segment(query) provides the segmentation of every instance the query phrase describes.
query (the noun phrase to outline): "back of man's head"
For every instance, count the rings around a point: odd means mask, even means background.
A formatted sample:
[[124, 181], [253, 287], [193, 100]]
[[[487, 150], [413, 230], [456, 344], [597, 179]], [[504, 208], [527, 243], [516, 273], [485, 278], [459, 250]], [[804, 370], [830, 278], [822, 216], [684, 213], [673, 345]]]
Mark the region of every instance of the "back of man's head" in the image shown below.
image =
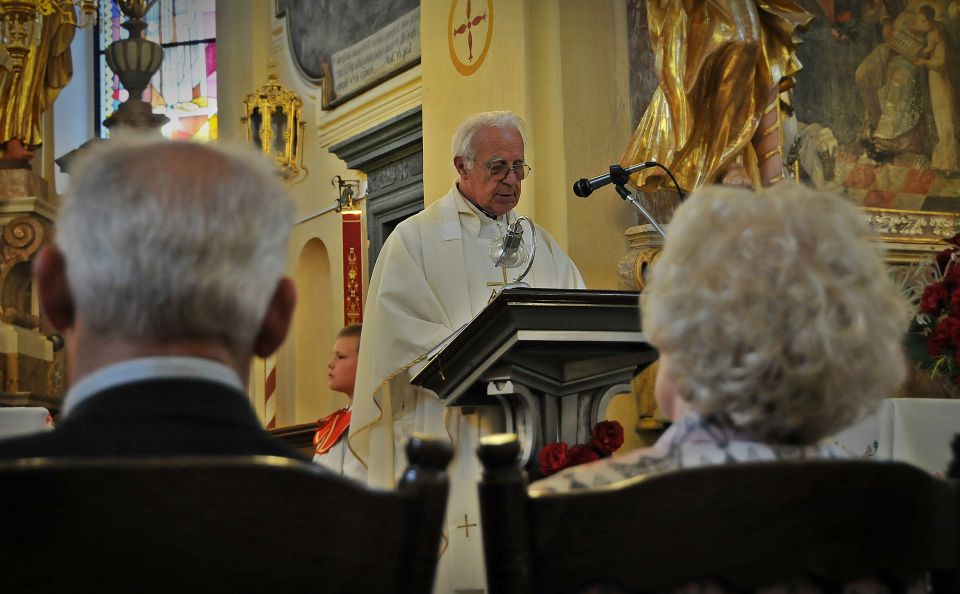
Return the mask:
[[134, 343], [160, 344], [195, 341], [220, 343], [235, 354], [248, 354], [285, 267], [293, 210], [285, 191], [268, 161], [252, 151], [209, 144], [137, 139], [103, 143], [77, 164], [59, 216], [57, 241], [66, 259], [67, 277], [77, 316], [89, 332]]

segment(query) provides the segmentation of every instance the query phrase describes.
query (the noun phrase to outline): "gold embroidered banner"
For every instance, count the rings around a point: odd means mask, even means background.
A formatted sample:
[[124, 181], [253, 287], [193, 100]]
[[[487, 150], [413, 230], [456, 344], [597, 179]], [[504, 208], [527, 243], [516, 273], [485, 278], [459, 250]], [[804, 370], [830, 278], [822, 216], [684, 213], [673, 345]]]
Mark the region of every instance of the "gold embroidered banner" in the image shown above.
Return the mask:
[[363, 285], [362, 280], [361, 211], [342, 211], [343, 271], [344, 305], [344, 325], [355, 323], [362, 323], [362, 312], [363, 306], [362, 297]]

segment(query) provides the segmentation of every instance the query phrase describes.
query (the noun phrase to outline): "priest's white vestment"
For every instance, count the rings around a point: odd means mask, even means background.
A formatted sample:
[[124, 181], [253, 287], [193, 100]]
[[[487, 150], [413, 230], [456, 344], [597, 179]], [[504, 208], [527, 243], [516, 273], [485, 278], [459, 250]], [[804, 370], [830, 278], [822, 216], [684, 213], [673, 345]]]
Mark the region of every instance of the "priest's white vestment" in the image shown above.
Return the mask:
[[[454, 187], [445, 196], [416, 215], [400, 223], [384, 243], [372, 275], [366, 301], [348, 446], [368, 467], [368, 484], [372, 487], [393, 488], [406, 463], [403, 445], [413, 432], [452, 439], [456, 454], [449, 468], [451, 487], [444, 533], [445, 537], [434, 592], [448, 592], [485, 588], [485, 581], [476, 484], [481, 469], [475, 453], [480, 435], [503, 430], [502, 412], [497, 408], [478, 407], [471, 415], [443, 405], [433, 392], [409, 385], [410, 376], [423, 366], [423, 356], [461, 326], [467, 323], [486, 305], [494, 288], [487, 283], [503, 283], [503, 273], [489, 257], [489, 246], [517, 216], [513, 211], [494, 220], [483, 214]], [[534, 264], [524, 281], [535, 288], [585, 288], [578, 269], [546, 231], [536, 226], [537, 242]], [[511, 281], [523, 268], [507, 270]], [[524, 232], [524, 242], [530, 242], [529, 231]]]

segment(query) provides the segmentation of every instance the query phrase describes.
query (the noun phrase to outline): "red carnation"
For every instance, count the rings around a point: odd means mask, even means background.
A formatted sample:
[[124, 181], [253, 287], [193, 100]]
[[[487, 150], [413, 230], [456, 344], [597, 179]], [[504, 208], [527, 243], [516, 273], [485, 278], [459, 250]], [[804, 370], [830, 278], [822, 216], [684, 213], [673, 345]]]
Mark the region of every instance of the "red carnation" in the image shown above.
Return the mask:
[[[920, 306], [922, 312], [928, 314], [938, 314], [947, 302], [948, 298], [948, 292], [946, 286], [941, 282], [932, 283], [926, 287], [921, 297]], [[954, 267], [951, 270], [958, 268]]]
[[931, 356], [939, 356], [947, 345], [955, 345], [957, 340], [960, 340], [960, 318], [949, 316], [940, 321], [934, 329], [928, 340], [928, 354]]
[[601, 457], [591, 446], [583, 444], [579, 444], [570, 448], [567, 455], [568, 467], [590, 462], [597, 460]]
[[601, 421], [593, 428], [591, 445], [601, 456], [606, 457], [620, 448], [624, 440], [623, 426], [617, 421]]
[[949, 310], [949, 315], [954, 316], [960, 316], [960, 290], [954, 290], [949, 296], [947, 305]]
[[542, 448], [539, 455], [539, 464], [541, 472], [544, 476], [548, 476], [568, 467], [568, 445], [563, 442], [556, 442], [547, 445]]

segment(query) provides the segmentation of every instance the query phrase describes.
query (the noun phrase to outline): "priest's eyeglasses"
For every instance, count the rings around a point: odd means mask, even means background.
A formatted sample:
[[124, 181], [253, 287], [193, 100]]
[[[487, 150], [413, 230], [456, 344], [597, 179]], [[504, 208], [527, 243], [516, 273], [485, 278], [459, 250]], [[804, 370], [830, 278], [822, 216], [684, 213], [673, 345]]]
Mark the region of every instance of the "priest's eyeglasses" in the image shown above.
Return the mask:
[[518, 180], [522, 180], [529, 175], [533, 168], [521, 161], [517, 161], [511, 164], [504, 160], [494, 160], [485, 163], [485, 167], [489, 170], [491, 179], [504, 180], [511, 170], [516, 174]]

